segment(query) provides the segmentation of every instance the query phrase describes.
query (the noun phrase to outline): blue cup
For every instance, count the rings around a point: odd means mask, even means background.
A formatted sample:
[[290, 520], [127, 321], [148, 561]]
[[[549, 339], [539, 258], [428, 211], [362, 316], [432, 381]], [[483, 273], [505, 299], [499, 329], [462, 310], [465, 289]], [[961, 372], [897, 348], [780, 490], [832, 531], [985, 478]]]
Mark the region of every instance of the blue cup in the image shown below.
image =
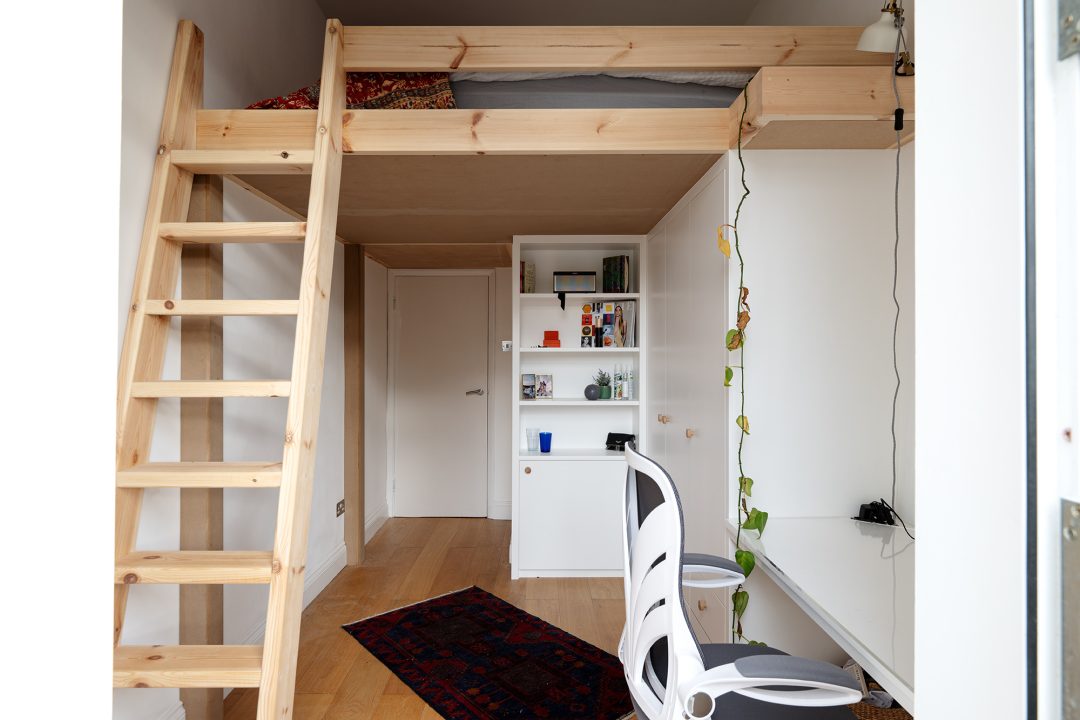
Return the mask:
[[551, 444], [552, 432], [539, 432], [540, 452], [545, 453], [549, 453], [551, 450]]

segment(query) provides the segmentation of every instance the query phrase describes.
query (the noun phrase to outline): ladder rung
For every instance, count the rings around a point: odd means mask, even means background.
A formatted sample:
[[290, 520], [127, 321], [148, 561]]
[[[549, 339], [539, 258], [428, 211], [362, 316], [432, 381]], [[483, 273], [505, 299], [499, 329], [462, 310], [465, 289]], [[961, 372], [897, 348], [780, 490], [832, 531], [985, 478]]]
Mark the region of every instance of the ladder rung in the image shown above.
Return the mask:
[[145, 308], [148, 315], [175, 316], [274, 316], [297, 315], [299, 300], [284, 299], [266, 300], [229, 300], [201, 299], [191, 300], [173, 299], [166, 300], [156, 299], [146, 301]]
[[189, 223], [160, 223], [159, 234], [164, 239], [187, 243], [215, 244], [220, 243], [300, 243], [304, 242], [306, 231], [306, 222], [193, 222]]
[[171, 154], [172, 164], [199, 174], [225, 175], [234, 174], [246, 175], [257, 174], [306, 174], [311, 172], [314, 154], [311, 150], [175, 150]]
[[284, 380], [208, 380], [206, 381], [144, 381], [132, 383], [132, 396], [136, 398], [164, 398], [169, 397], [182, 398], [269, 397], [288, 397], [290, 392], [290, 381]]
[[280, 487], [282, 463], [206, 462], [161, 462], [142, 464], [117, 472], [117, 486], [127, 488], [191, 488]]
[[150, 583], [189, 584], [253, 584], [268, 583], [273, 573], [273, 562], [272, 553], [268, 551], [137, 551], [118, 559], [115, 566], [114, 583], [119, 584]]
[[113, 687], [211, 688], [226, 687], [259, 687], [263, 649], [260, 645], [236, 645], [122, 646], [114, 648]]

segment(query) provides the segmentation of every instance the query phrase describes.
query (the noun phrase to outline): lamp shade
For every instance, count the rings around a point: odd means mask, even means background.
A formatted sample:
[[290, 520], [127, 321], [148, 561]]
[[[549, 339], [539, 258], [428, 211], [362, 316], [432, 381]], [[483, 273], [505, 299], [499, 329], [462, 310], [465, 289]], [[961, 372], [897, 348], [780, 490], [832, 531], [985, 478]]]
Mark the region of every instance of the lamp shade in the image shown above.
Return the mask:
[[897, 29], [894, 16], [889, 12], [883, 12], [878, 21], [868, 26], [863, 32], [857, 45], [857, 50], [871, 52], [895, 52], [897, 37]]

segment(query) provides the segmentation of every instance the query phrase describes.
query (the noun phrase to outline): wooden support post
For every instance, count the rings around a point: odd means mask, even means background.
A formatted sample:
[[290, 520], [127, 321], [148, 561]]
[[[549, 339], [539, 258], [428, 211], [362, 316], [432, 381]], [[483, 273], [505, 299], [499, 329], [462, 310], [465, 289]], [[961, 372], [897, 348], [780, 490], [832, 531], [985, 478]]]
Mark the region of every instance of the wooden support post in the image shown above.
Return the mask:
[[344, 248], [345, 260], [344, 271], [344, 350], [345, 392], [344, 413], [345, 445], [344, 454], [345, 538], [348, 565], [357, 566], [363, 561], [365, 545], [364, 414], [364, 332], [365, 258], [362, 245], [346, 244]]
[[[223, 400], [219, 398], [190, 398], [181, 400], [181, 461], [223, 461]], [[221, 317], [192, 316], [181, 319], [181, 380], [215, 380], [223, 378], [223, 337]], [[223, 490], [219, 488], [181, 489], [180, 550], [223, 550]], [[223, 643], [223, 585], [180, 585], [180, 644], [185, 645], [217, 645]], [[193, 244], [183, 247], [181, 262], [181, 285], [183, 299], [220, 299], [222, 295], [222, 244]], [[197, 176], [194, 181], [188, 215], [189, 222], [220, 222], [223, 218], [223, 182], [221, 176]], [[223, 690], [219, 688], [180, 689], [187, 720], [220, 720], [223, 716]]]

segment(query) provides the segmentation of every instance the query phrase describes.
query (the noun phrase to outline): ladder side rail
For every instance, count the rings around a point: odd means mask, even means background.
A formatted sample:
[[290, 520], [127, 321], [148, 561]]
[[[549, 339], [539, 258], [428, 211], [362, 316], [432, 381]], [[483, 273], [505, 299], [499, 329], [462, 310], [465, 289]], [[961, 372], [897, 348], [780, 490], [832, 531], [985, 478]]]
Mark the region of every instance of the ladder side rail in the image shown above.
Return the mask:
[[[194, 148], [195, 142], [195, 118], [203, 98], [203, 34], [191, 21], [181, 21], [178, 28], [162, 122], [159, 146], [155, 162], [124, 340], [121, 353], [118, 380], [116, 456], [117, 472], [148, 460], [157, 405], [156, 400], [133, 398], [132, 389], [134, 381], [159, 378], [163, 367], [168, 333], [168, 318], [150, 316], [145, 313], [145, 301], [152, 296], [167, 297], [174, 292], [179, 274], [180, 244], [163, 241], [159, 236], [159, 223], [186, 221], [193, 179], [193, 173], [173, 166], [170, 156], [173, 150]], [[138, 529], [142, 490], [137, 488], [117, 488], [115, 550], [118, 559], [133, 551]], [[126, 585], [116, 585], [114, 601], [114, 644], [119, 644], [128, 592]]]
[[274, 568], [271, 578], [258, 709], [259, 720], [292, 716], [296, 666], [304, 587], [306, 555], [331, 286], [341, 172], [345, 90], [343, 32], [340, 20], [328, 19], [326, 26], [319, 107], [315, 131], [315, 144], [291, 384], [292, 391], [287, 414], [277, 521], [273, 548]]

